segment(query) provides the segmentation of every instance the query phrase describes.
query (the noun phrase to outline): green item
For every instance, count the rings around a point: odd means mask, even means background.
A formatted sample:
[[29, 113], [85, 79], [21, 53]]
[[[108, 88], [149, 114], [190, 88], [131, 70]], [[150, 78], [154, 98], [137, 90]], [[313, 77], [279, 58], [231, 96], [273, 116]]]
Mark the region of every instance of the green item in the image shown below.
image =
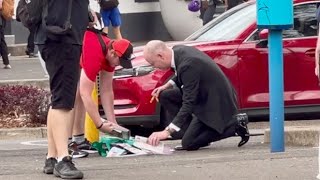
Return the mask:
[[126, 140], [118, 137], [108, 136], [102, 136], [99, 141], [100, 142], [96, 142], [92, 143], [92, 146], [96, 149], [97, 149], [100, 156], [105, 157], [107, 156], [108, 150], [109, 152], [112, 147], [112, 144], [121, 143], [126, 143], [130, 145], [133, 145], [134, 141], [133, 139]]

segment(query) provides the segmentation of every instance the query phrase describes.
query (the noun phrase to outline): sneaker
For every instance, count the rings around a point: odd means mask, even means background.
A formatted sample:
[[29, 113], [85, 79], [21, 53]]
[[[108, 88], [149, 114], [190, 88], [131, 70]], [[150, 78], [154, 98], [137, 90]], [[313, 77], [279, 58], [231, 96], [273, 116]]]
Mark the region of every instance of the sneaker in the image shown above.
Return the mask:
[[4, 67], [2, 68], [7, 69], [11, 69], [12, 67], [8, 64], [9, 65], [4, 65]]
[[45, 165], [43, 169], [43, 173], [48, 174], [53, 174], [55, 163], [56, 165], [57, 161], [55, 158], [50, 158], [45, 160]]
[[70, 156], [72, 156], [72, 158], [83, 158], [88, 156], [89, 154], [89, 153], [78, 149], [78, 146], [76, 142], [71, 142], [68, 146], [68, 148]]
[[67, 156], [63, 158], [62, 161], [59, 162], [55, 165], [53, 174], [57, 177], [59, 177], [63, 179], [82, 179], [83, 177], [83, 173], [75, 167], [74, 163], [72, 162], [72, 158], [69, 156]]
[[33, 53], [29, 53], [29, 58], [34, 58], [39, 57], [37, 55]]
[[82, 151], [88, 152], [89, 154], [93, 153], [97, 153], [98, 152], [96, 148], [95, 150], [94, 146], [93, 148], [90, 142], [86, 139], [82, 142], [83, 143], [77, 144], [78, 149]]

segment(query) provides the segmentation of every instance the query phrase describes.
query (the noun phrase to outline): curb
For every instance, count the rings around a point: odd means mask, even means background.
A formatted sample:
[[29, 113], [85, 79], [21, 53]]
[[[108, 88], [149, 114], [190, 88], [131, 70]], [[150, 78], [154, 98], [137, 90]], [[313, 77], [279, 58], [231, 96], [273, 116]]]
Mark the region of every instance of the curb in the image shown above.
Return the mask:
[[11, 53], [11, 56], [21, 56], [26, 54], [25, 52], [27, 44], [14, 44], [12, 45], [8, 45], [8, 52]]
[[25, 139], [33, 139], [46, 138], [47, 136], [47, 128], [45, 127], [40, 127], [38, 128], [23, 128], [5, 129], [0, 129], [0, 140]]
[[[285, 141], [285, 145], [302, 146], [307, 146], [318, 147], [319, 145], [319, 135], [320, 127], [316, 126], [292, 126], [288, 127], [285, 127], [284, 130]], [[270, 143], [270, 129], [266, 129], [264, 135], [264, 143]]]
[[18, 80], [0, 80], [0, 86], [7, 85], [29, 85], [34, 86], [45, 89], [49, 89], [49, 80], [44, 78], [45, 79], [30, 79], [24, 80], [26, 79]]

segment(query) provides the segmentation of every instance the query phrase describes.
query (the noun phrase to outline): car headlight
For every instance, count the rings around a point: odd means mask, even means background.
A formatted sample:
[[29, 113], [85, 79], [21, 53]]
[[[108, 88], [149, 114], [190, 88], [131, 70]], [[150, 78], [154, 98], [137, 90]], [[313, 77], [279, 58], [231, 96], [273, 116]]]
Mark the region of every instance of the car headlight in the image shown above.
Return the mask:
[[136, 67], [128, 69], [123, 68], [115, 71], [114, 76], [113, 78], [116, 79], [118, 78], [133, 77], [143, 76], [148, 74], [154, 71], [154, 67], [150, 66], [138, 66], [140, 67]]

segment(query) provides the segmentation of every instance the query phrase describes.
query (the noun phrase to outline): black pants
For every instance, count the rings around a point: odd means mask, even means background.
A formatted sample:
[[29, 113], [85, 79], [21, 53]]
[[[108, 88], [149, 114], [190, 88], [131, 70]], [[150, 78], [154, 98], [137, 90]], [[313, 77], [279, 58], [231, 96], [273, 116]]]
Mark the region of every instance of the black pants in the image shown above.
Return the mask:
[[28, 37], [27, 52], [28, 52], [27, 54], [31, 53], [35, 53], [34, 52], [35, 45], [34, 42], [35, 28], [30, 28], [29, 31], [30, 32]]
[[[1, 26], [0, 24], [0, 53], [2, 57], [3, 61], [4, 66], [5, 65], [8, 65], [9, 64], [8, 51], [7, 45], [5, 41], [4, 32], [4, 30], [5, 26]], [[1, 17], [0, 19], [1, 21]]]
[[211, 21], [212, 20], [214, 15], [216, 11], [216, 4], [212, 4], [214, 5], [209, 5], [207, 9], [201, 9], [200, 12], [200, 18], [201, 18], [203, 22], [203, 26], [204, 25]]
[[[186, 122], [186, 124], [181, 127], [180, 126], [181, 130], [177, 133], [172, 134], [172, 136], [177, 138], [182, 137], [182, 148], [189, 150], [196, 150], [207, 145], [212, 142], [218, 141], [222, 139], [230, 137], [235, 135], [235, 128], [236, 124], [232, 125], [225, 130], [223, 134], [218, 133], [218, 132], [205, 124], [195, 116], [190, 116]], [[162, 106], [167, 110], [168, 114], [165, 124], [169, 125], [173, 119], [179, 111], [182, 105], [182, 95], [181, 91], [177, 88], [172, 88], [174, 89], [169, 89], [162, 91], [160, 95], [159, 100]]]

